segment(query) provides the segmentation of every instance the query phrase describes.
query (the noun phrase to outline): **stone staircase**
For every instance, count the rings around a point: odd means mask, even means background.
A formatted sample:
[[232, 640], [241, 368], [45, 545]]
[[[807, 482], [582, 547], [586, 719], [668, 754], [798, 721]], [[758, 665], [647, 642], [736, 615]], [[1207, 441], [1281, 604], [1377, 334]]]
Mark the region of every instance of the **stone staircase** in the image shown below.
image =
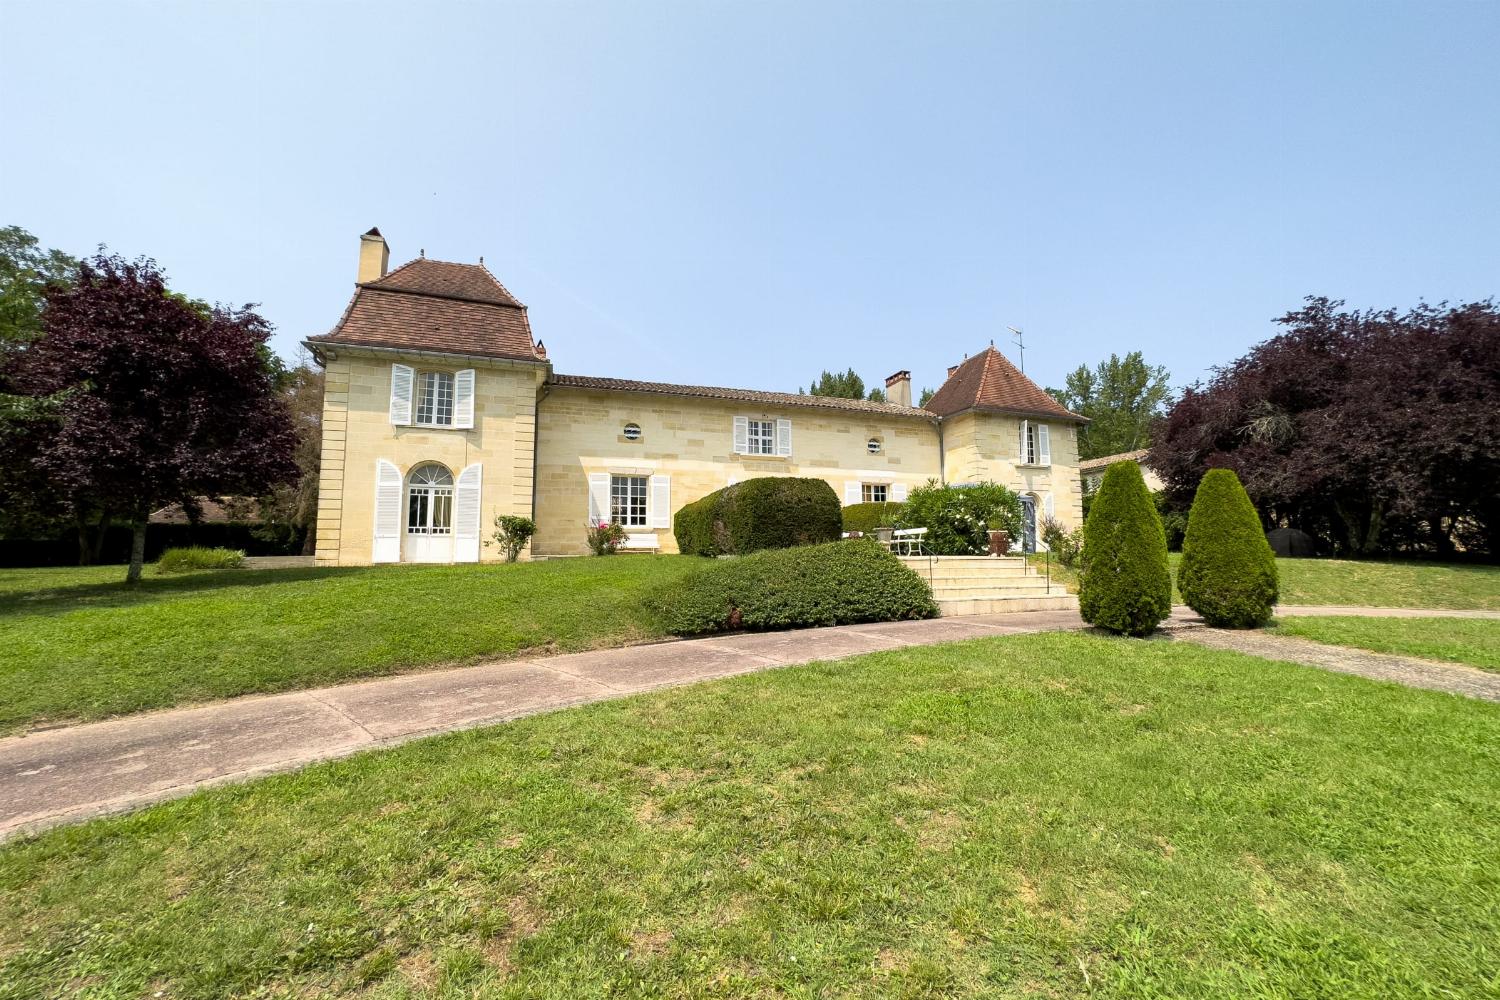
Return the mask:
[[1054, 579], [1050, 586], [1043, 572], [1032, 567], [1022, 557], [909, 556], [900, 558], [902, 562], [928, 582], [944, 617], [1042, 610], [1072, 610], [1078, 607], [1077, 598]]

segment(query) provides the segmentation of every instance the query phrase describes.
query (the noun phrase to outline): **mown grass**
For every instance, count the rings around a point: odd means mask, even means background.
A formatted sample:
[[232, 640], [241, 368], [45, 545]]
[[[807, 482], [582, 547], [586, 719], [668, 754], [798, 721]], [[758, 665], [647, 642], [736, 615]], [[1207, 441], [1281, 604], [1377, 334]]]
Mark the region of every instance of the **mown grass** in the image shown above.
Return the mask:
[[641, 601], [649, 586], [687, 571], [694, 561], [667, 557], [622, 556], [522, 564], [341, 569], [233, 570], [164, 577], [148, 574], [134, 591], [121, 586], [119, 568], [0, 570], [0, 733], [43, 722], [83, 720], [201, 700], [306, 687], [424, 667], [539, 651], [572, 651], [656, 638], [664, 633]]
[[0, 849], [0, 984], [4, 995], [172, 996], [553, 997], [1325, 997], [1494, 996], [1500, 950], [1500, 706], [1173, 643], [1048, 634], [990, 639], [793, 668], [578, 709], [364, 755], [44, 835]]
[[1500, 670], [1500, 620], [1444, 618], [1294, 617], [1277, 619], [1273, 630], [1280, 634], [1301, 637], [1324, 643], [1390, 653], [1456, 662], [1490, 670]]
[[[1403, 561], [1367, 561], [1280, 558], [1276, 560], [1281, 589], [1280, 604], [1291, 605], [1500, 610], [1500, 566]], [[1061, 567], [1054, 558], [1051, 563], [1052, 577], [1077, 592], [1077, 572]], [[1169, 553], [1174, 579], [1173, 602], [1183, 603], [1174, 581], [1181, 553]], [[1032, 564], [1040, 569], [1045, 556], [1030, 556]]]

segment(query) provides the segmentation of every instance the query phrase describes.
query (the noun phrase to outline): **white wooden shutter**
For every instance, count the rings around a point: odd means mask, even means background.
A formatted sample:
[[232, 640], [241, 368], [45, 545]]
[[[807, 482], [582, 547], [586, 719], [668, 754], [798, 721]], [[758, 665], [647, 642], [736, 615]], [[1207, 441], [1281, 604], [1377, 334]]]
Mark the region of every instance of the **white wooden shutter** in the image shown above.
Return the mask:
[[454, 428], [469, 429], [474, 426], [475, 396], [475, 371], [471, 369], [456, 371], [454, 378]]
[[414, 371], [411, 367], [400, 364], [391, 364], [391, 386], [389, 408], [389, 419], [393, 425], [410, 425], [412, 418], [412, 410]]
[[1054, 498], [1052, 493], [1046, 493], [1043, 498], [1043, 505], [1044, 515], [1049, 518], [1054, 516]]
[[906, 502], [908, 495], [908, 484], [899, 482], [892, 485], [890, 497], [893, 502]]
[[792, 453], [792, 422], [788, 419], [777, 419], [776, 424], [777, 438], [776, 443], [777, 455], [781, 457], [790, 457]]
[[610, 496], [611, 478], [608, 473], [595, 473], [588, 476], [589, 496], [589, 518], [591, 525], [610, 520]]
[[399, 562], [401, 545], [402, 477], [398, 467], [388, 460], [378, 458], [376, 473], [376, 492], [374, 510], [374, 530], [371, 562], [378, 563], [390, 563]]
[[1028, 450], [1027, 446], [1028, 430], [1028, 421], [1022, 420], [1020, 424], [1019, 435], [1018, 464], [1028, 464]]
[[737, 477], [733, 476], [729, 476], [727, 479], [726, 486], [731, 486], [735, 485], [739, 481]]
[[748, 418], [743, 416], [735, 416], [733, 420], [733, 453], [738, 454], [746, 454], [748, 450]]
[[1038, 464], [1049, 467], [1051, 463], [1050, 454], [1050, 437], [1048, 424], [1038, 424], [1036, 429], [1038, 445]]
[[851, 505], [860, 503], [862, 499], [861, 481], [846, 481], [844, 488], [844, 505]]
[[648, 525], [652, 528], [671, 528], [670, 475], [652, 475], [650, 481]]
[[453, 558], [456, 563], [478, 562], [481, 548], [481, 498], [482, 464], [474, 463], [463, 469], [456, 480], [453, 515], [454, 529], [454, 543]]

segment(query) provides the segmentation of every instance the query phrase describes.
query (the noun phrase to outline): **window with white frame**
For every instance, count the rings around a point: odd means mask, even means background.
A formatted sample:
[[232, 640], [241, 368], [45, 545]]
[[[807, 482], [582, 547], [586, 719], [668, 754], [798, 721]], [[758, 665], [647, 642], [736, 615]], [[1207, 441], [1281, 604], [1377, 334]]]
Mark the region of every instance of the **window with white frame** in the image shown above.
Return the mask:
[[774, 455], [776, 451], [776, 426], [774, 420], [766, 420], [748, 419], [747, 424], [747, 453], [755, 455]]
[[447, 372], [424, 371], [419, 374], [417, 388], [416, 424], [428, 426], [452, 426], [454, 422], [454, 374]]
[[611, 522], [626, 527], [645, 527], [647, 523], [647, 494], [648, 476], [628, 476], [612, 475], [610, 488]]
[[1022, 444], [1021, 464], [1033, 465], [1038, 463], [1037, 424], [1027, 421], [1023, 423], [1024, 436]]
[[883, 503], [887, 501], [889, 493], [889, 484], [863, 483], [862, 488], [862, 501], [868, 503]]

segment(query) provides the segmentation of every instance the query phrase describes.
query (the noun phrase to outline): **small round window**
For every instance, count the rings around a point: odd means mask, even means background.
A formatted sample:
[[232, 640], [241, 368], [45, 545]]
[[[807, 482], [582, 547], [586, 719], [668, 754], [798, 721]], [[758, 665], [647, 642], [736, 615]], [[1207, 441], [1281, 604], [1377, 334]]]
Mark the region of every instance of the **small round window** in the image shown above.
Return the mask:
[[623, 429], [623, 434], [626, 439], [630, 441], [640, 440], [642, 433], [640, 426], [634, 423], [627, 423]]
[[867, 443], [867, 451], [871, 454], [877, 454], [881, 452], [882, 448], [882, 441], [878, 438], [871, 438]]

